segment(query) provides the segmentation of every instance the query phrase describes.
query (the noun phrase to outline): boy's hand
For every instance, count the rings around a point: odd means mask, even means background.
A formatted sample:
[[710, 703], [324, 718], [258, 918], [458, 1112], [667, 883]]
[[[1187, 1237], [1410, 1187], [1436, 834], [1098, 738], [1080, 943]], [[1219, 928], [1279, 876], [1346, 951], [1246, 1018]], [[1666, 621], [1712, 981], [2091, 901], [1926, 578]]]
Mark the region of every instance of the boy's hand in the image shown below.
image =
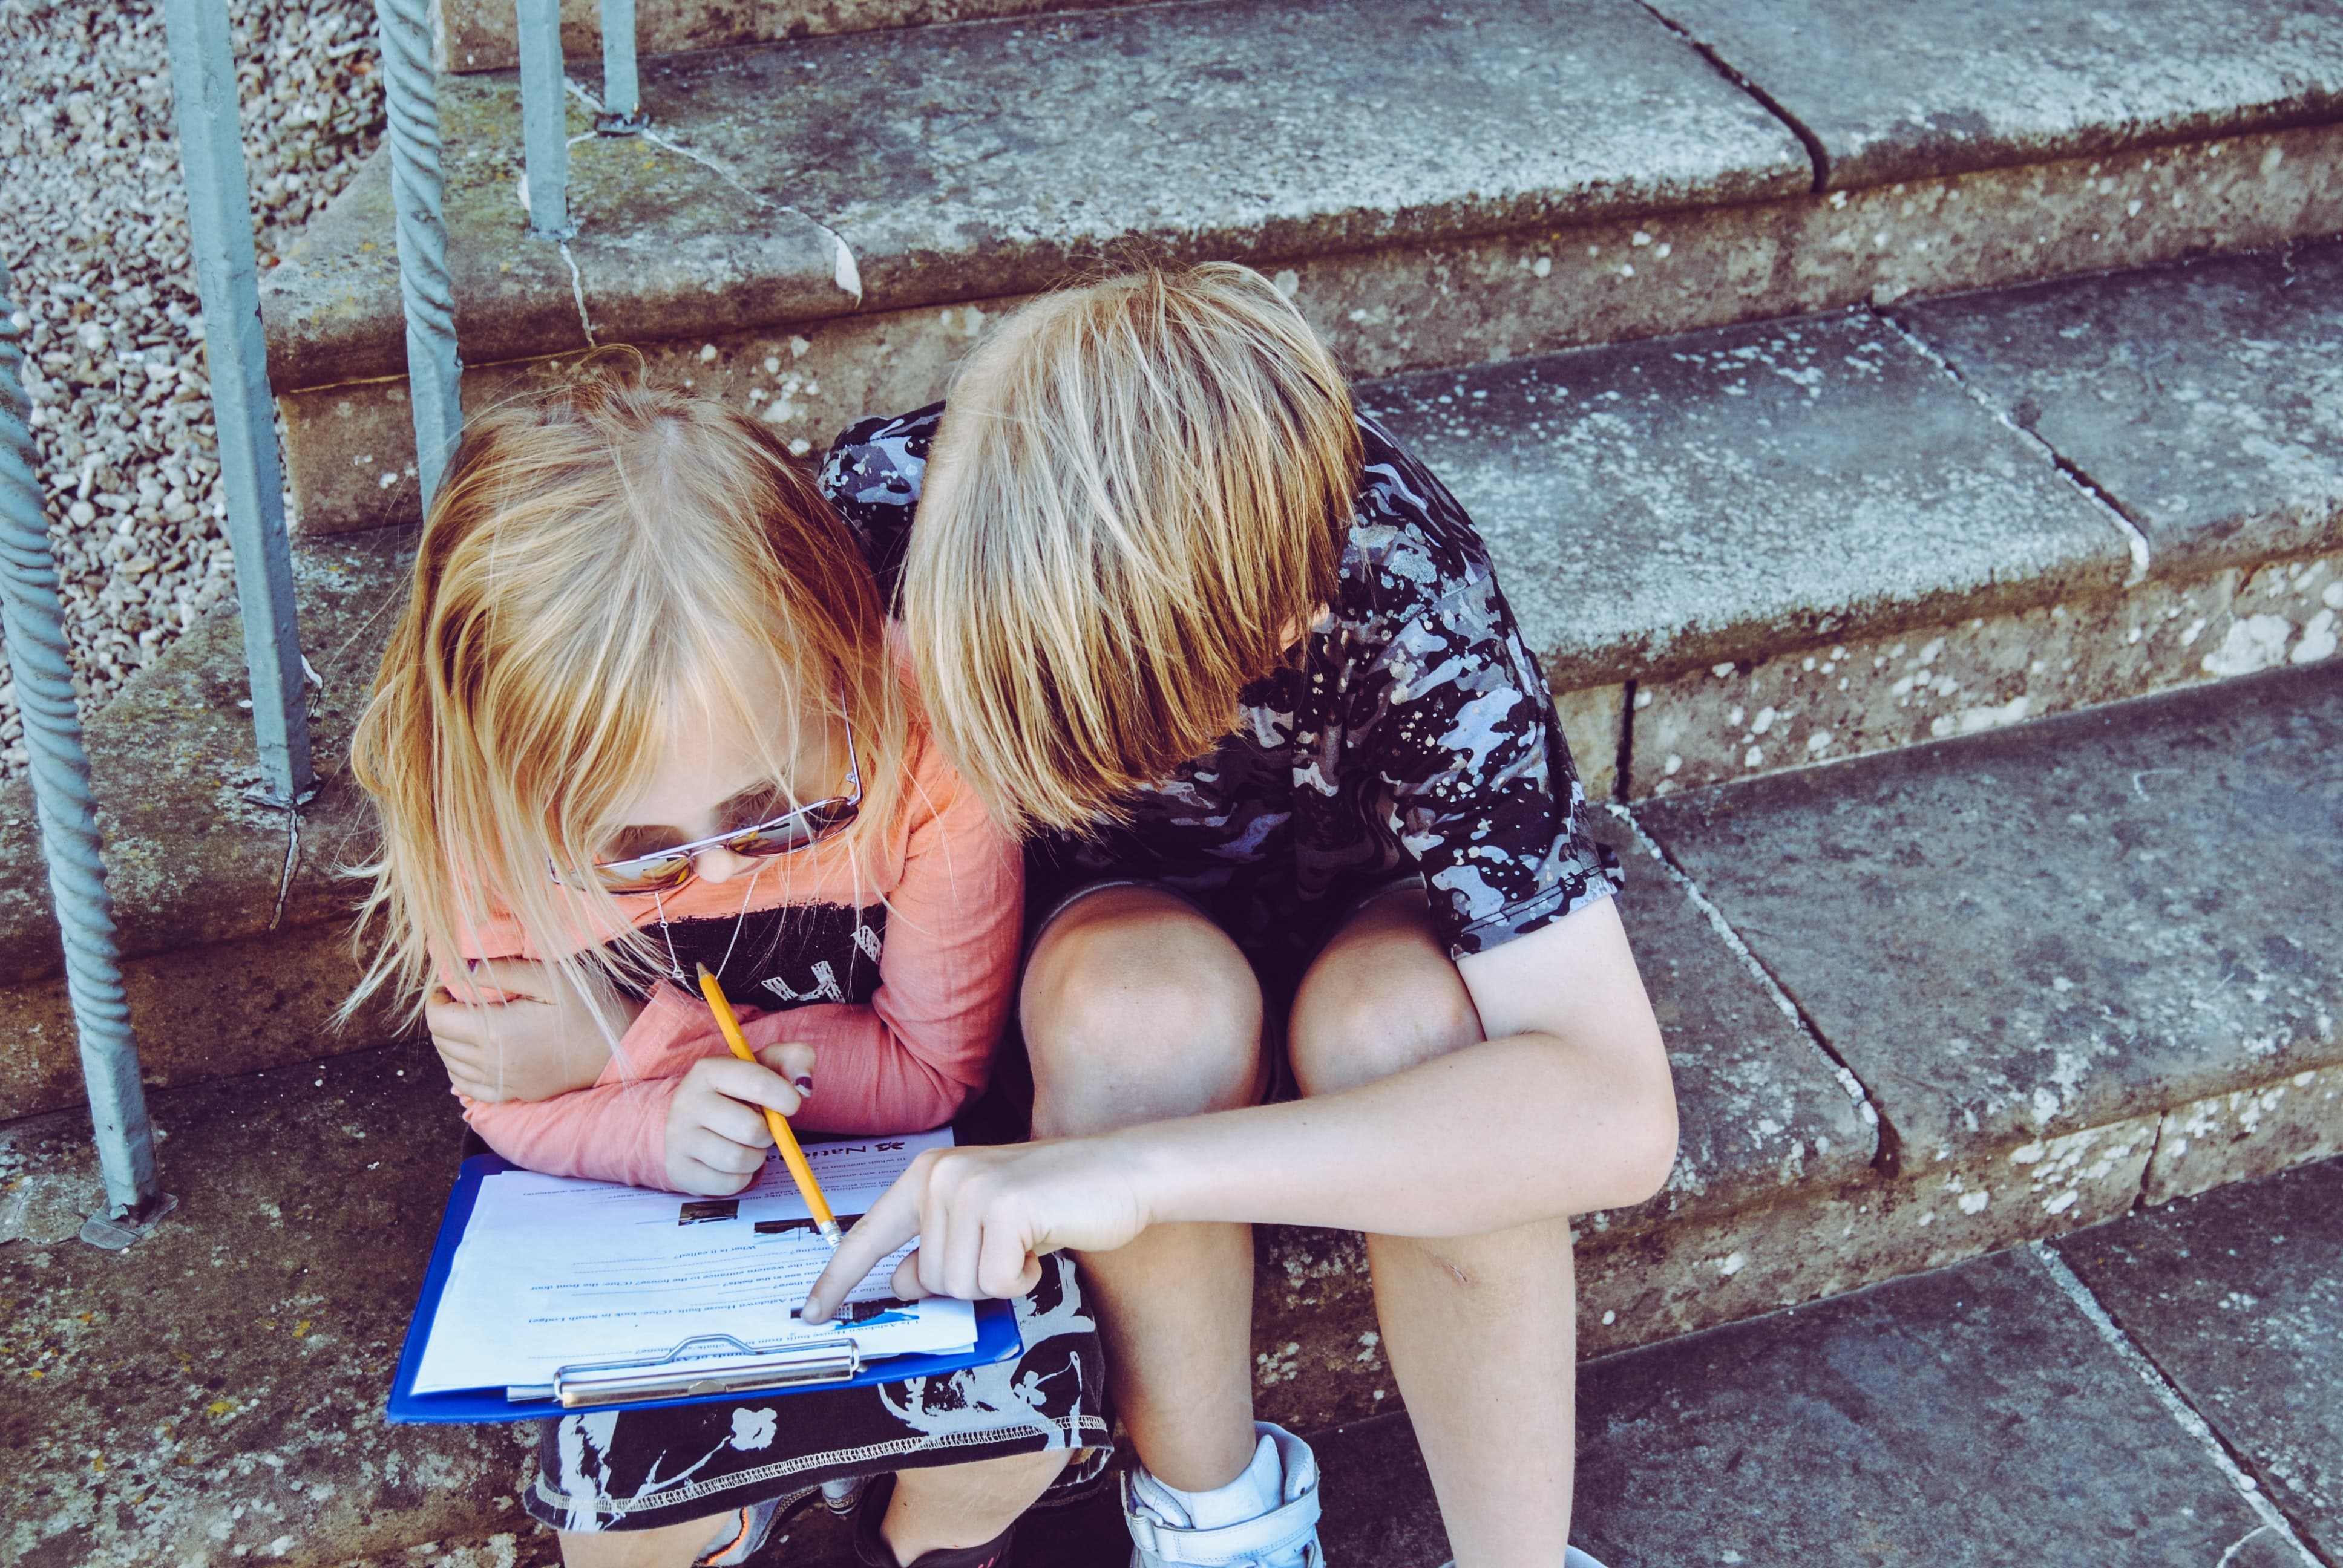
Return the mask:
[[669, 1185], [676, 1191], [708, 1196], [729, 1196], [745, 1188], [762, 1166], [773, 1141], [764, 1121], [763, 1107], [791, 1116], [811, 1093], [815, 1050], [809, 1042], [789, 1041], [765, 1048], [755, 1065], [729, 1056], [706, 1058], [693, 1064], [670, 1103], [665, 1129], [666, 1167]]
[[620, 995], [591, 1000], [558, 980], [549, 966], [530, 960], [481, 960], [471, 968], [478, 1000], [435, 986], [425, 1010], [426, 1021], [454, 1088], [470, 1099], [485, 1102], [540, 1101], [597, 1082], [611, 1054], [611, 1041], [624, 1033], [645, 1005]]
[[895, 1271], [891, 1290], [904, 1300], [940, 1294], [969, 1300], [1013, 1297], [1031, 1290], [1040, 1278], [1040, 1255], [1063, 1248], [1091, 1251], [1111, 1251], [1131, 1241], [1150, 1223], [1138, 1171], [1111, 1139], [1082, 1139], [1017, 1145], [930, 1151], [922, 1154], [853, 1227], [808, 1296], [799, 1316], [809, 1323], [824, 1322], [879, 1261], [914, 1236], [920, 1244]]

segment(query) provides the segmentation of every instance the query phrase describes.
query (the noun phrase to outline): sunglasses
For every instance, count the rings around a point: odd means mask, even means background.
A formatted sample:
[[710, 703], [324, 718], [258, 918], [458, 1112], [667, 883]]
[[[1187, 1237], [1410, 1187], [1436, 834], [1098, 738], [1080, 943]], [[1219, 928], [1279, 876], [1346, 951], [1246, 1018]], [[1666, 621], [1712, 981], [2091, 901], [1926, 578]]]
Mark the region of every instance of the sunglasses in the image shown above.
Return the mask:
[[[771, 858], [805, 849], [838, 834], [856, 819], [863, 796], [850, 720], [845, 725], [849, 755], [845, 791], [841, 795], [796, 808], [769, 819], [643, 855], [597, 863], [591, 869], [592, 879], [608, 893], [620, 895], [673, 891], [696, 879], [696, 856], [718, 847], [746, 859]], [[557, 885], [563, 880], [557, 869], [548, 867]]]

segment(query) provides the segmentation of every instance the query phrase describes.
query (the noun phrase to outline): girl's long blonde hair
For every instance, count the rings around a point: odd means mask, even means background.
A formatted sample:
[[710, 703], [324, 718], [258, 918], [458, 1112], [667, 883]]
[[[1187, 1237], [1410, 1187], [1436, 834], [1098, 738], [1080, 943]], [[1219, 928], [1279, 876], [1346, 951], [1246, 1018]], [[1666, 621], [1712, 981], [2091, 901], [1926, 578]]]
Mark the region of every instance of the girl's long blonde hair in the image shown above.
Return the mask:
[[[742, 735], [769, 756], [774, 778], [819, 799], [834, 785], [789, 778], [799, 727], [818, 715], [850, 715], [865, 801], [847, 842], [854, 854], [901, 809], [910, 702], [888, 647], [883, 601], [855, 539], [808, 476], [761, 425], [717, 403], [642, 386], [622, 367], [606, 365], [572, 388], [504, 407], [469, 423], [425, 525], [411, 587], [353, 741], [353, 774], [377, 805], [382, 835], [359, 924], [360, 940], [380, 920], [381, 939], [345, 1012], [387, 985], [422, 1004], [437, 960], [458, 970], [466, 939], [498, 914], [518, 921], [533, 950], [577, 983], [646, 982], [668, 965], [591, 878], [551, 876], [554, 869], [588, 867], [652, 776], [679, 717], [694, 709], [739, 717]], [[771, 673], [792, 697], [788, 714], [752, 712], [750, 694]]]
[[1242, 688], [1271, 671], [1332, 597], [1364, 456], [1346, 378], [1305, 320], [1266, 278], [1242, 266], [1221, 263], [1122, 276], [1046, 296], [1010, 317], [957, 373], [908, 552], [902, 603], [929, 722], [961, 772], [1004, 826], [1080, 830], [1116, 813], [1132, 791], [1208, 750], [1234, 727]]

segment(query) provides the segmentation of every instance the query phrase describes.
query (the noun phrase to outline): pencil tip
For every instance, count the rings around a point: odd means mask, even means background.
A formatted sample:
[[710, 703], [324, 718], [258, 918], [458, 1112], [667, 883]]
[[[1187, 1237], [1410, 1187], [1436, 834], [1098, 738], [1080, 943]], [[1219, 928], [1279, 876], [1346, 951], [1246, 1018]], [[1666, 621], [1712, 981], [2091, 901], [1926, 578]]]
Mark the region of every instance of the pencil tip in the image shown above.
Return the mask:
[[696, 965], [699, 979], [703, 981], [712, 978], [711, 972], [703, 961]]

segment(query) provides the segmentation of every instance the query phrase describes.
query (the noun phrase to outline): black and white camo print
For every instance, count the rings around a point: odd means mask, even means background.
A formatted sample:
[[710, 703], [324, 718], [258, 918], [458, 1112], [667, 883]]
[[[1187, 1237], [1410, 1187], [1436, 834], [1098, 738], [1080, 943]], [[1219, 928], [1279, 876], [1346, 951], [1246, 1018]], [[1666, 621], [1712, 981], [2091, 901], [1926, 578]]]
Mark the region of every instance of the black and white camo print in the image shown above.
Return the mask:
[[[1616, 859], [1592, 839], [1588, 800], [1569, 757], [1540, 668], [1518, 632], [1477, 530], [1448, 489], [1372, 419], [1361, 418], [1366, 462], [1341, 568], [1339, 598], [1312, 628], [1296, 662], [1244, 690], [1240, 728], [1218, 748], [1142, 792], [1128, 826], [1031, 848], [1031, 907], [1046, 909], [1059, 890], [1109, 874], [1162, 881], [1198, 901], [1256, 957], [1286, 965], [1306, 957], [1360, 895], [1413, 869], [1424, 874], [1434, 927], [1454, 958], [1488, 950], [1546, 925], [1621, 886]], [[822, 488], [857, 530], [888, 587], [899, 572], [940, 404], [900, 417], [865, 419], [840, 436], [820, 470]]]

